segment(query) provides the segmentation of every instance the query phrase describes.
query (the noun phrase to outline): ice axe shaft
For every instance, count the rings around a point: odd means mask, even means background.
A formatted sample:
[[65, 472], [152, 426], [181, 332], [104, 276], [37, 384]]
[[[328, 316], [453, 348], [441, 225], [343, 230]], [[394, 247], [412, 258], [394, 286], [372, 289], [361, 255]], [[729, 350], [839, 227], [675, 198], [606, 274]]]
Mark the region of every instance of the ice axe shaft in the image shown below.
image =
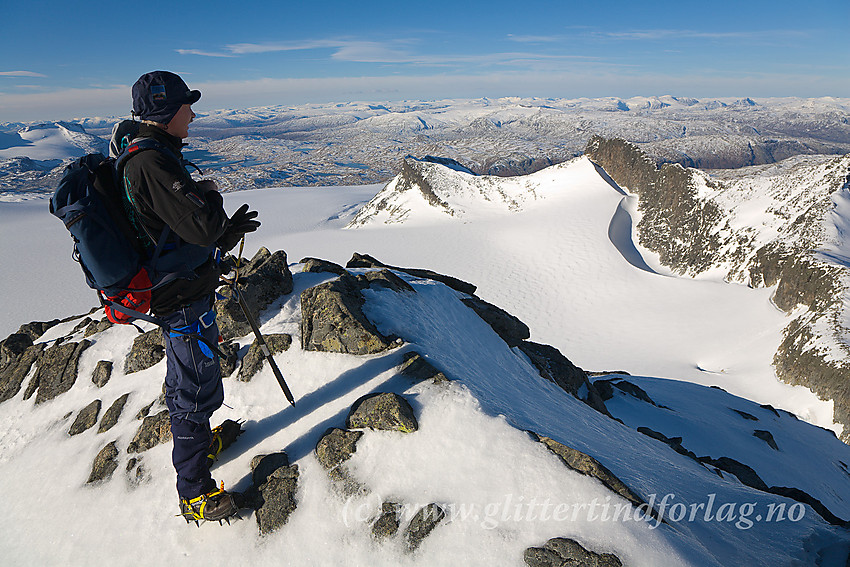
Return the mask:
[[293, 396], [279, 368], [276, 363], [266, 342], [260, 332], [258, 325], [249, 308], [243, 296], [238, 290], [235, 284], [231, 288], [259, 344], [262, 353], [264, 357], [269, 363], [276, 378], [288, 401], [294, 406], [295, 404]]

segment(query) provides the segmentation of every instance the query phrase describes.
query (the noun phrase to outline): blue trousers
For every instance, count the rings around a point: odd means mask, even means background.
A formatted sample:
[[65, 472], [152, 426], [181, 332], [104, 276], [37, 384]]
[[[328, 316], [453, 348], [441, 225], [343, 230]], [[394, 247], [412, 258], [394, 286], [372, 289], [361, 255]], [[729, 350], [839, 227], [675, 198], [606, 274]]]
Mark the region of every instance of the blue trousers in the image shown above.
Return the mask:
[[[224, 396], [219, 359], [214, 355], [210, 357], [202, 351], [196, 338], [165, 334], [167, 369], [165, 380], [165, 399], [169, 412], [173, 442], [172, 461], [177, 474], [177, 492], [183, 498], [191, 499], [215, 489], [215, 484], [210, 473], [208, 455], [212, 437], [209, 420], [213, 412], [222, 405]], [[194, 324], [211, 309], [213, 299], [212, 295], [161, 318], [174, 329]], [[197, 331], [209, 341], [216, 345], [219, 335], [217, 326], [214, 321], [209, 327], [200, 326]]]

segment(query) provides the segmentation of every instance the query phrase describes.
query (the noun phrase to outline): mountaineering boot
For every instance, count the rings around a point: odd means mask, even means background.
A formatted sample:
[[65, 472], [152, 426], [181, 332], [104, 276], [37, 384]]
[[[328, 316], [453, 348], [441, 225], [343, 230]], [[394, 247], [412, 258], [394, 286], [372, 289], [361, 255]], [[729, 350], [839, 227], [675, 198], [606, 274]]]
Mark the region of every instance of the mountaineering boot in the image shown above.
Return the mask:
[[222, 482], [221, 487], [208, 493], [192, 499], [180, 498], [180, 514], [186, 519], [187, 523], [194, 521], [198, 526], [200, 521], [228, 521], [233, 517], [238, 517], [238, 506], [233, 494], [226, 492]]
[[212, 429], [212, 439], [207, 457], [211, 466], [219, 454], [233, 444], [237, 437], [245, 432], [241, 428], [241, 423], [228, 419], [218, 426]]

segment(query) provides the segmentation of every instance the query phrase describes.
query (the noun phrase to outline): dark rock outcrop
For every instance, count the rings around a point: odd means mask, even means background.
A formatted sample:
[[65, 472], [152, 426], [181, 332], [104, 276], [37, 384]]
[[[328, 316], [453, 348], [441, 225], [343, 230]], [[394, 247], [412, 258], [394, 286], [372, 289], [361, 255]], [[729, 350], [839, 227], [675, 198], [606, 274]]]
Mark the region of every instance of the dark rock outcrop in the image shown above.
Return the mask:
[[418, 430], [418, 424], [411, 406], [402, 396], [394, 393], [378, 393], [367, 395], [359, 399], [353, 404], [346, 420], [346, 427], [350, 429], [358, 429], [367, 428], [379, 430], [398, 431], [409, 433]]
[[414, 352], [409, 352], [404, 355], [402, 364], [399, 367], [399, 374], [416, 381], [423, 381], [430, 380], [436, 383], [448, 382], [448, 379], [443, 372], [439, 371], [434, 367], [418, 353]]
[[266, 535], [275, 531], [286, 524], [290, 515], [297, 507], [295, 496], [299, 474], [298, 465], [290, 466], [286, 454], [281, 452], [269, 455], [261, 455], [254, 458], [251, 464], [253, 485], [251, 498], [256, 509], [255, 513], [260, 534]]
[[315, 450], [317, 460], [327, 471], [331, 479], [344, 482], [353, 482], [345, 469], [344, 464], [356, 450], [356, 443], [364, 433], [360, 431], [348, 431], [336, 428], [330, 428], [318, 442]]
[[69, 431], [69, 435], [73, 436], [81, 433], [89, 429], [95, 425], [100, 411], [102, 402], [98, 399], [90, 403], [79, 412]]
[[97, 455], [94, 461], [90, 475], [86, 483], [89, 484], [109, 479], [118, 466], [117, 458], [119, 453], [115, 440], [106, 445]]
[[355, 277], [360, 288], [363, 289], [373, 286], [392, 290], [398, 293], [407, 292], [415, 292], [412, 286], [388, 269], [381, 269], [381, 270], [365, 272], [364, 274], [359, 274]]
[[140, 453], [163, 443], [169, 442], [172, 438], [168, 410], [164, 410], [153, 416], [149, 416], [144, 418], [142, 423], [128, 447], [127, 453]]
[[344, 274], [337, 279], [305, 290], [301, 295], [302, 323], [302, 349], [310, 351], [336, 352], [351, 354], [372, 354], [388, 350], [395, 343], [392, 339], [381, 334], [362, 312], [363, 299], [358, 282], [354, 277]]
[[411, 268], [403, 268], [387, 265], [368, 255], [363, 255], [355, 253], [346, 265], [347, 268], [386, 268], [391, 270], [403, 272], [418, 278], [429, 279], [443, 283], [451, 288], [466, 294], [473, 295], [477, 288], [473, 285], [453, 277], [437, 273], [430, 270]]
[[239, 346], [231, 341], [220, 343], [219, 348], [227, 357], [219, 359], [222, 377], [228, 377], [234, 372], [239, 361], [238, 353], [239, 351]]
[[698, 199], [691, 171], [677, 164], [665, 164], [660, 168], [635, 145], [625, 141], [616, 139], [607, 140], [595, 135], [588, 143], [585, 150], [586, 155], [597, 164], [619, 185], [639, 195], [639, 204], [641, 219], [637, 226], [640, 244], [659, 254], [661, 262], [680, 274], [697, 274], [711, 267], [715, 254], [722, 244], [713, 229], [724, 216], [714, 202]]
[[299, 263], [303, 264], [302, 272], [315, 273], [332, 273], [338, 275], [343, 275], [347, 271], [341, 266], [332, 262], [320, 259], [307, 257], [302, 259]]
[[677, 437], [669, 438], [662, 433], [653, 430], [647, 427], [638, 427], [637, 431], [652, 438], [660, 441], [666, 444], [678, 453], [691, 459], [697, 461], [700, 459], [695, 454], [682, 446], [683, 437]]
[[92, 321], [86, 328], [84, 333], [84, 337], [87, 338], [94, 335], [102, 332], [112, 327], [113, 325], [109, 320], [104, 318], [104, 319], [97, 321]]
[[[238, 380], [245, 382], [250, 381], [256, 373], [260, 371], [265, 360], [259, 341], [255, 339], [245, 356], [243, 358], [241, 367], [238, 376]], [[287, 334], [264, 334], [263, 337], [269, 350], [272, 355], [288, 350], [292, 342], [292, 337]]]
[[661, 519], [656, 511], [608, 469], [593, 457], [575, 449], [571, 448], [548, 437], [542, 437], [532, 434], [538, 441], [542, 443], [564, 463], [567, 467], [580, 473], [597, 479], [610, 490], [627, 500], [637, 508], [644, 510], [647, 514], [656, 519]]
[[418, 511], [411, 520], [404, 533], [404, 539], [408, 552], [413, 552], [420, 546], [422, 542], [439, 524], [446, 516], [445, 511], [437, 504], [431, 503]]
[[[785, 328], [783, 341], [775, 353], [773, 361], [778, 377], [785, 382], [810, 388], [821, 398], [834, 400], [834, 420], [845, 425], [842, 440], [850, 442], [850, 351], [840, 340], [836, 346], [844, 351], [844, 357], [827, 357], [819, 346], [821, 340], [844, 335], [841, 326], [846, 263], [837, 264], [813, 253], [826, 243], [819, 227], [834, 206], [831, 193], [849, 188], [844, 157], [818, 170], [818, 185], [782, 210], [782, 203], [770, 211], [787, 221], [780, 234], [766, 244], [757, 238], [759, 232], [751, 228], [732, 229], [722, 208], [711, 197], [699, 197], [695, 172], [676, 165], [665, 165], [660, 168], [636, 146], [622, 140], [608, 140], [595, 136], [587, 145], [585, 152], [614, 182], [638, 195], [641, 219], [637, 226], [640, 244], [660, 255], [661, 262], [680, 274], [696, 275], [714, 266], [729, 269], [726, 278], [756, 287], [776, 287], [772, 302], [788, 313], [805, 306]], [[700, 177], [700, 183], [706, 183], [710, 189], [722, 188], [716, 180]], [[820, 329], [831, 329], [825, 335]]]
[[147, 369], [160, 362], [165, 356], [165, 343], [161, 329], [156, 328], [141, 335], [135, 338], [133, 345], [125, 360], [124, 374], [129, 374]]
[[32, 322], [22, 325], [17, 332], [19, 334], [24, 334], [30, 337], [33, 342], [40, 338], [45, 332], [60, 322], [58, 318], [48, 322]]
[[373, 537], [377, 540], [383, 540], [392, 537], [398, 532], [400, 525], [400, 504], [393, 502], [383, 502], [381, 512], [372, 524], [371, 531]]
[[43, 344], [33, 345], [33, 340], [29, 334], [19, 332], [9, 336], [0, 343], [0, 403], [17, 395], [21, 388], [24, 380], [29, 373], [32, 366], [40, 356], [44, 347]]
[[[283, 250], [272, 253], [266, 248], [261, 248], [247, 264], [240, 268], [240, 274], [238, 288], [255, 319], [259, 318], [260, 312], [282, 296], [291, 293], [293, 289], [293, 278], [288, 266], [286, 254]], [[219, 331], [225, 341], [246, 335], [252, 331], [237, 300], [233, 298], [232, 291], [228, 286], [219, 291], [226, 298], [216, 302], [215, 306]], [[226, 265], [225, 269], [232, 268], [232, 265]]]
[[105, 360], [99, 360], [92, 374], [92, 381], [97, 387], [102, 387], [110, 380], [114, 362]]
[[755, 430], [753, 433], [754, 436], [762, 440], [770, 446], [773, 450], [779, 450], [778, 446], [773, 436], [770, 431], [764, 430]]
[[91, 345], [91, 341], [85, 340], [78, 342], [69, 342], [55, 345], [46, 349], [39, 358], [37, 372], [28, 386], [24, 394], [25, 399], [29, 399], [37, 390], [36, 404], [52, 399], [61, 394], [70, 390], [76, 380], [79, 359], [83, 351]]
[[524, 554], [525, 563], [530, 567], [562, 567], [567, 566], [574, 567], [622, 567], [622, 561], [611, 553], [598, 554], [586, 549], [574, 540], [566, 538], [553, 538], [545, 543], [543, 547], [532, 547], [527, 549]]
[[112, 428], [118, 421], [130, 394], [126, 393], [117, 399], [113, 403], [107, 410], [102, 418], [98, 428], [98, 433], [102, 433]]
[[508, 313], [500, 308], [477, 297], [469, 297], [461, 300], [477, 314], [511, 347], [520, 345], [524, 340], [530, 338], [530, 331], [527, 325], [514, 316]]

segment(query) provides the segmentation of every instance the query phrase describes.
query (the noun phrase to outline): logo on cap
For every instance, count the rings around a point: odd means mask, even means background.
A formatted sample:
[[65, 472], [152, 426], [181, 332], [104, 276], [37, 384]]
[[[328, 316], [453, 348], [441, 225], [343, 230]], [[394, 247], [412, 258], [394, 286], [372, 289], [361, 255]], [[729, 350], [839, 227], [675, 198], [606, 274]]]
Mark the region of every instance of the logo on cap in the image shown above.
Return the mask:
[[164, 85], [151, 85], [150, 88], [153, 100], [166, 100], [166, 90]]

